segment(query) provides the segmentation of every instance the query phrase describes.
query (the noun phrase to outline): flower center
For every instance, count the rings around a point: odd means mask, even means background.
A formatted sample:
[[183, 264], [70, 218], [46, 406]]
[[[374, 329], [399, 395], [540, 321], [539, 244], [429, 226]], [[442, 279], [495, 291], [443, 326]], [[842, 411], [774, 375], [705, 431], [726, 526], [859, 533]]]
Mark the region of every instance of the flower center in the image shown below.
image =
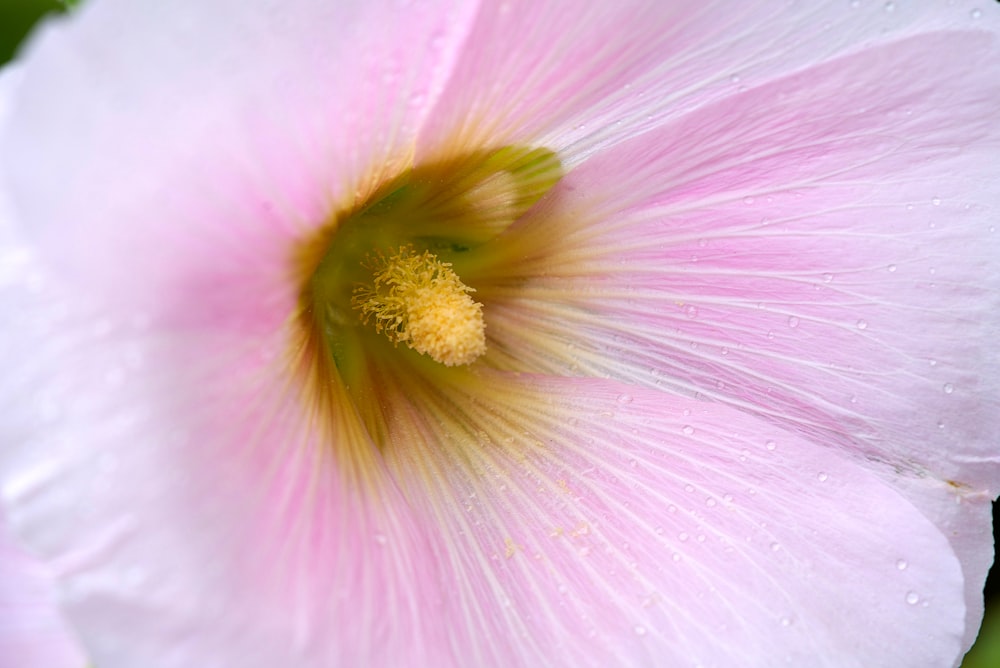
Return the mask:
[[451, 268], [452, 264], [442, 262], [428, 250], [416, 255], [410, 247], [403, 247], [389, 257], [378, 255], [372, 262], [374, 273], [373, 283], [355, 287], [351, 305], [360, 312], [365, 323], [373, 323], [376, 331], [385, 334], [394, 344], [400, 342], [446, 366], [466, 365], [478, 359], [486, 350], [485, 325], [481, 306], [468, 295], [475, 290], [466, 286]]
[[490, 363], [486, 337], [491, 295], [499, 295], [512, 278], [504, 272], [512, 257], [525, 256], [523, 245], [510, 242], [521, 237], [516, 222], [562, 178], [562, 165], [553, 152], [539, 148], [505, 147], [497, 150], [469, 153], [447, 161], [415, 167], [377, 187], [368, 198], [353, 203], [333, 217], [329, 224], [297, 248], [294, 268], [302, 289], [290, 353], [306, 394], [327, 415], [343, 412], [334, 395], [348, 399], [377, 443], [385, 431], [386, 411], [393, 410], [387, 392], [419, 377], [432, 386], [471, 364]]

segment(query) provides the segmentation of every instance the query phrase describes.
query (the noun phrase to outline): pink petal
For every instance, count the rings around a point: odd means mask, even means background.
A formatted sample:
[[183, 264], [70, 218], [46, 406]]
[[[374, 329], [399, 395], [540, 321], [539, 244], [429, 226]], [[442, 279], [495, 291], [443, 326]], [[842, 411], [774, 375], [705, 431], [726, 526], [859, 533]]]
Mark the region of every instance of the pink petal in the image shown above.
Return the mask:
[[[0, 291], [0, 311], [18, 313], [17, 326], [2, 337], [10, 381], [0, 388], [5, 411], [0, 437], [5, 446], [0, 468], [4, 501], [22, 537], [56, 576], [67, 616], [84, 639], [95, 666], [301, 668], [335, 665], [440, 665], [452, 629], [438, 624], [445, 582], [433, 560], [413, 556], [430, 554], [425, 526], [406, 503], [342, 397], [333, 411], [339, 431], [323, 429], [289, 380], [287, 359], [275, 357], [253, 333], [243, 343], [229, 331], [150, 331], [148, 323], [91, 310], [63, 283], [29, 261], [16, 276], [37, 286], [24, 301], [25, 289]], [[340, 446], [356, 453], [360, 459], [341, 458]]]
[[[40, 561], [17, 544], [12, 535], [5, 512], [0, 509], [0, 666], [60, 668], [80, 668], [87, 662], [78, 643], [59, 611], [53, 575]], [[0, 294], [5, 294], [12, 280], [23, 280], [30, 253], [18, 242], [5, 192], [0, 189]], [[0, 124], [5, 119], [11, 97], [19, 80], [19, 73], [10, 67], [0, 72]], [[0, 334], [18, 323], [13, 303], [4, 299], [2, 313], [4, 319]], [[0, 439], [4, 446], [0, 451], [0, 463], [7, 459], [12, 442], [4, 434]], [[5, 367], [8, 382], [19, 380], [13, 367]], [[6, 350], [6, 336], [0, 336], [0, 345]]]
[[[472, 7], [443, 0], [408, 6], [391, 0], [357, 3], [316, 0], [224, 0], [149, 7], [122, 0], [86, 4], [72, 22], [49, 25], [33, 43], [24, 64], [24, 82], [0, 151], [14, 202], [50, 260], [133, 308], [145, 309], [153, 293], [162, 301], [186, 298], [172, 282], [179, 268], [188, 268], [189, 291], [205, 283], [233, 281], [232, 272], [244, 273], [241, 293], [224, 297], [244, 300], [255, 293], [271, 300], [276, 278], [285, 284], [289, 244], [328, 222], [336, 211], [411, 163], [415, 135], [448, 74]], [[124, 272], [132, 272], [142, 280], [121, 281]], [[204, 276], [204, 267], [215, 265], [215, 276]]]
[[982, 11], [975, 2], [884, 2], [878, 1], [735, 3], [724, 0], [689, 2], [652, 2], [641, 0], [565, 4], [517, 0], [481, 2], [468, 38], [442, 96], [420, 136], [420, 154], [432, 154], [474, 144], [539, 143], [559, 152], [573, 165], [596, 149], [604, 148], [746, 90], [840, 56], [934, 31], [998, 24], [993, 8]]
[[58, 611], [51, 574], [35, 559], [14, 543], [2, 515], [0, 515], [0, 665], [53, 668], [80, 668], [86, 664], [85, 658]]
[[[943, 529], [951, 519], [956, 498], [985, 520], [1000, 474], [996, 435], [1000, 429], [1000, 360], [993, 352], [1000, 323], [1000, 238], [994, 217], [1000, 190], [993, 173], [1000, 144], [1000, 46], [994, 33], [971, 30], [932, 33], [873, 48], [743, 92], [597, 156], [572, 171], [525, 230], [539, 260], [526, 260], [521, 276], [548, 275], [528, 288], [496, 293], [486, 307], [496, 350], [535, 350], [534, 357], [495, 360], [505, 367], [562, 374], [605, 375], [720, 401], [798, 428], [817, 439], [858, 454], [910, 492]], [[981, 585], [993, 548], [985, 532], [962, 538], [971, 620], [981, 608]]]
[[[427, 509], [442, 565], [452, 570], [452, 594], [462, 605], [460, 618], [441, 620], [452, 628], [458, 656], [470, 665], [661, 665], [744, 666], [803, 665], [950, 665], [961, 655], [965, 613], [961, 569], [945, 536], [900, 494], [853, 459], [743, 411], [607, 381], [490, 375], [467, 384], [435, 389], [458, 402], [471, 392], [473, 399], [460, 404], [462, 413], [416, 399], [413, 412], [399, 411], [396, 425], [409, 444], [387, 454], [412, 503]], [[415, 385], [399, 389], [409, 397], [429, 396]], [[465, 424], [468, 431], [448, 428], [455, 422]]]

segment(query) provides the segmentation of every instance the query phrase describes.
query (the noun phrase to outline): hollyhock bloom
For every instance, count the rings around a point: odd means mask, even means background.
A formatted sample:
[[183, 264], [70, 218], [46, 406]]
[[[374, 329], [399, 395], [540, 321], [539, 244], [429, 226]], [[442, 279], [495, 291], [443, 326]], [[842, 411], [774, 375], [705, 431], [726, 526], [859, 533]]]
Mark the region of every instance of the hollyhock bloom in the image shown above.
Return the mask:
[[946, 666], [957, 663], [979, 628], [982, 583], [992, 557], [989, 511], [998, 484], [1000, 234], [995, 229], [1000, 191], [992, 172], [1000, 144], [1000, 17], [995, 7], [957, 2], [641, 2], [221, 0], [169, 4], [92, 0], [71, 23], [52, 25], [31, 45], [0, 146], [18, 227], [4, 243], [3, 496], [12, 525], [58, 580], [64, 609], [97, 666], [563, 665]]

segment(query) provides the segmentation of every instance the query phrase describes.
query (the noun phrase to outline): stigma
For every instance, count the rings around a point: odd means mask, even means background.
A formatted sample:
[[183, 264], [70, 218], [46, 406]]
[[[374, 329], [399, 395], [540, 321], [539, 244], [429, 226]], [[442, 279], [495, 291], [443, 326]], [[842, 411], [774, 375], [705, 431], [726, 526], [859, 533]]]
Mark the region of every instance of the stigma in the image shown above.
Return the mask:
[[448, 263], [443, 262], [427, 250], [418, 254], [408, 245], [387, 256], [383, 254], [369, 256], [367, 264], [372, 273], [372, 282], [355, 286], [351, 302], [352, 307], [359, 312], [361, 320], [389, 338], [394, 344], [403, 343], [417, 352], [429, 356], [437, 362], [450, 367], [470, 364], [486, 352], [485, 324], [482, 305], [469, 296], [475, 290], [464, 284]]

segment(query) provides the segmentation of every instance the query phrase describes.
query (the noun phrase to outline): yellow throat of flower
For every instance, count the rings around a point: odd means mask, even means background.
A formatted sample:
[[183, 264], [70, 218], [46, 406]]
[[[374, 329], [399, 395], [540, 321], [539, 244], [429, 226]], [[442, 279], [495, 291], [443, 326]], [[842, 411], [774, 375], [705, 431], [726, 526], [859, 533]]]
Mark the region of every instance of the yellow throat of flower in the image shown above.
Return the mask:
[[524, 278], [510, 274], [511, 259], [533, 254], [515, 223], [561, 179], [563, 167], [553, 152], [540, 148], [508, 147], [476, 152], [409, 169], [369, 191], [371, 196], [348, 203], [321, 229], [301, 244], [294, 259], [294, 271], [300, 283], [300, 308], [293, 322], [292, 361], [309, 401], [314, 402], [317, 416], [327, 416], [331, 424], [352, 404], [375, 442], [381, 442], [396, 391], [426, 382], [430, 387], [461, 376], [464, 368], [490, 362], [487, 324], [492, 300]]

